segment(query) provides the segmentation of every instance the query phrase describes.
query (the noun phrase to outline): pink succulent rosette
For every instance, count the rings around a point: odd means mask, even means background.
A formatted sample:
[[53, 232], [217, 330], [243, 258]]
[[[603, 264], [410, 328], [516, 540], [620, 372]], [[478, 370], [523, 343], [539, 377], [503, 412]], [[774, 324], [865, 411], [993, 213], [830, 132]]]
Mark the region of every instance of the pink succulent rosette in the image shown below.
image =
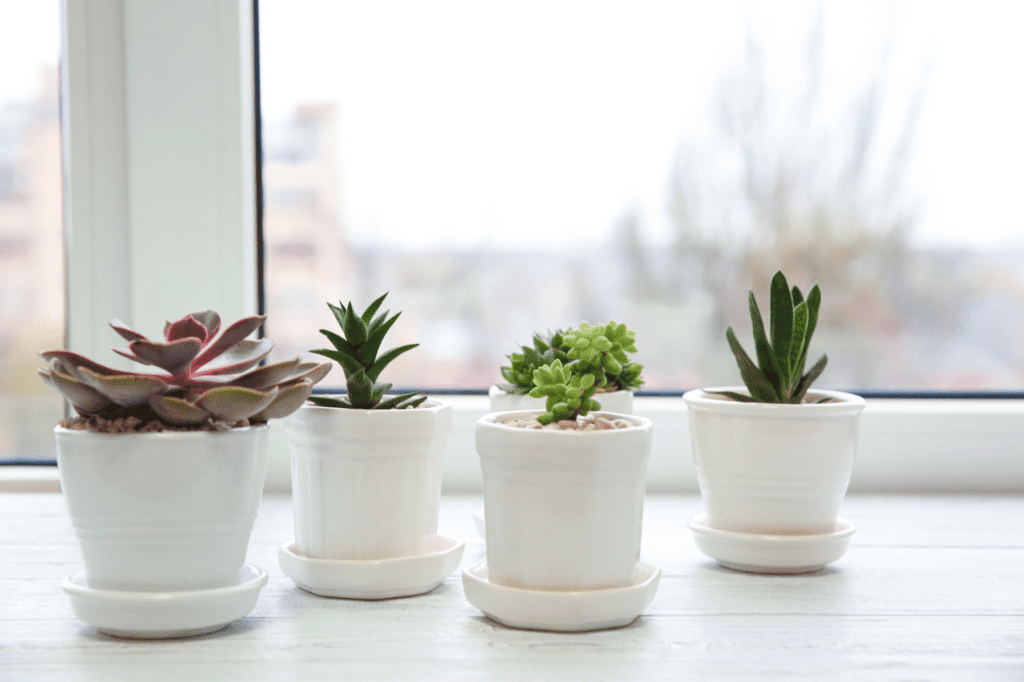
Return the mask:
[[274, 346], [274, 340], [266, 338], [253, 340], [245, 339], [262, 325], [266, 316], [248, 317], [233, 323], [219, 335], [221, 320], [217, 312], [209, 310], [190, 314], [164, 327], [164, 341], [153, 341], [114, 319], [109, 326], [130, 343], [125, 347], [112, 349], [115, 353], [139, 363], [164, 370], [166, 374], [123, 371], [104, 366], [72, 351], [56, 350], [40, 353], [50, 366], [38, 372], [46, 383], [67, 398], [81, 416], [115, 418], [150, 409], [161, 421], [174, 426], [198, 426], [210, 421], [234, 424], [245, 421], [258, 422], [284, 417], [297, 409], [310, 395], [314, 384], [324, 378], [330, 369], [330, 362], [301, 362], [298, 358], [258, 367]]

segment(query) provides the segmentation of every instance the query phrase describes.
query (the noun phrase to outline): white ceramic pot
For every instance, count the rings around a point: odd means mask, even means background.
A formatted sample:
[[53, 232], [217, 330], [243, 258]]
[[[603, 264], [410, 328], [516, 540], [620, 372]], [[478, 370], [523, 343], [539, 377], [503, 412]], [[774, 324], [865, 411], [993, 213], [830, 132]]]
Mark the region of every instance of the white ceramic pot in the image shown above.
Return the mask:
[[383, 410], [358, 410], [305, 405], [285, 419], [292, 464], [292, 485], [296, 550], [307, 558], [347, 560], [391, 559], [422, 554], [428, 549], [426, 544], [437, 528], [443, 458], [452, 421], [451, 406], [430, 399], [415, 409]]
[[536, 411], [491, 413], [478, 420], [476, 442], [484, 478], [488, 580], [498, 584], [539, 590], [590, 590], [629, 585], [635, 577], [639, 559], [646, 469], [651, 445], [652, 421], [639, 417], [626, 417], [635, 427], [603, 431], [579, 432], [522, 429], [503, 425], [503, 421], [535, 415]]
[[[491, 412], [498, 412], [528, 410], [545, 410], [546, 398], [534, 398], [524, 394], [510, 394], [493, 384], [488, 393], [490, 400]], [[602, 412], [609, 412], [628, 415], [632, 414], [633, 392], [621, 390], [607, 393], [597, 394], [593, 397], [600, 403]]]
[[[849, 485], [857, 445], [859, 418], [866, 402], [856, 394], [814, 389], [807, 393], [811, 399], [830, 397], [834, 402], [798, 405], [736, 402], [698, 389], [686, 393], [693, 454], [709, 525], [717, 530], [776, 535], [829, 533], [834, 530], [841, 502]], [[743, 388], [714, 389], [747, 393]]]
[[125, 591], [179, 591], [236, 586], [263, 488], [267, 462], [267, 426], [238, 428], [224, 433], [184, 432], [109, 434], [55, 428], [61, 485], [81, 548], [89, 588]]

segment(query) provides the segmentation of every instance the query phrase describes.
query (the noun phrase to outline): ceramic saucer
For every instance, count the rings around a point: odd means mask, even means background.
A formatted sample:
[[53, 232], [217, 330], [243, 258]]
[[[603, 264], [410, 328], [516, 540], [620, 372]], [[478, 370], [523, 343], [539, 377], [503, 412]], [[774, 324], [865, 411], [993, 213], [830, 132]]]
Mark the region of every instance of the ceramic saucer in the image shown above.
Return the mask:
[[486, 527], [484, 510], [482, 509], [475, 512], [474, 517], [478, 534], [481, 538], [486, 540]]
[[491, 619], [510, 627], [535, 630], [577, 632], [621, 627], [634, 621], [652, 601], [658, 589], [661, 573], [659, 568], [640, 562], [633, 583], [621, 588], [575, 591], [537, 590], [519, 588], [496, 584], [489, 581], [486, 559], [463, 572], [463, 585], [467, 600]]
[[745, 572], [779, 574], [803, 573], [816, 571], [843, 556], [856, 529], [853, 523], [843, 518], [837, 519], [835, 530], [830, 533], [810, 535], [763, 535], [719, 530], [708, 525], [706, 515], [695, 516], [688, 524], [694, 535], [697, 546], [704, 553], [725, 567]]
[[70, 598], [73, 611], [78, 619], [109, 635], [128, 638], [151, 639], [186, 637], [209, 633], [224, 628], [232, 622], [247, 615], [254, 608], [260, 589], [267, 583], [267, 573], [261, 568], [246, 564], [239, 570], [238, 585], [220, 588], [161, 592], [108, 590], [89, 588], [84, 571], [78, 571], [65, 578], [60, 587]]
[[426, 593], [440, 585], [460, 564], [465, 543], [438, 533], [427, 538], [427, 551], [419, 555], [378, 560], [337, 560], [310, 558], [299, 554], [294, 542], [285, 543], [277, 549], [281, 571], [303, 589], [319, 596], [372, 600], [411, 596]]

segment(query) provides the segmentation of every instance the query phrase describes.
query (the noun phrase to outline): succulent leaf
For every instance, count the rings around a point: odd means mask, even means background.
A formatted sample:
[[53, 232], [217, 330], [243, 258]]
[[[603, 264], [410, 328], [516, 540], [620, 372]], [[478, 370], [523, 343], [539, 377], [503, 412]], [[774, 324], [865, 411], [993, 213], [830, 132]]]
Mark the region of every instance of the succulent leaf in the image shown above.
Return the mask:
[[65, 350], [41, 351], [40, 356], [50, 364], [51, 368], [56, 368], [66, 374], [80, 379], [78, 368], [87, 368], [95, 373], [108, 376], [117, 375], [131, 375], [136, 373], [116, 369], [105, 366], [75, 352]]
[[251, 418], [259, 421], [267, 421], [273, 418], [284, 418], [299, 408], [310, 397], [314, 383], [311, 379], [304, 379], [300, 382], [284, 387], [280, 387], [277, 395], [268, 407], [267, 407]]
[[229, 423], [235, 423], [249, 418], [270, 406], [279, 390], [275, 387], [268, 391], [264, 391], [236, 386], [225, 386], [211, 389], [202, 394], [195, 402], [197, 406], [206, 410], [217, 418]]
[[144, 403], [149, 397], [167, 392], [169, 388], [167, 383], [149, 375], [117, 375], [107, 376], [98, 374], [86, 368], [79, 368], [82, 382], [106, 397], [108, 401], [124, 407], [131, 407]]
[[790, 402], [794, 403], [798, 403], [802, 402], [807, 392], [810, 388], [812, 384], [823, 372], [827, 364], [827, 356], [823, 355], [801, 379], [797, 385], [791, 398]]
[[208, 340], [208, 332], [205, 326], [191, 316], [187, 316], [169, 325], [165, 330], [165, 338], [168, 342], [188, 338], [197, 338], [202, 345]]
[[307, 399], [316, 405], [327, 407], [343, 408], [348, 409], [352, 409], [355, 407], [344, 399], [339, 399], [322, 396], [311, 396]]
[[128, 327], [124, 323], [117, 319], [111, 319], [108, 324], [120, 335], [129, 342], [136, 340], [147, 339], [144, 335], [133, 330]]
[[193, 313], [188, 316], [196, 320], [206, 328], [206, 340], [208, 341], [216, 336], [220, 329], [221, 319], [218, 313], [212, 310]]
[[751, 291], [748, 300], [752, 325], [752, 330], [755, 343], [755, 350], [760, 370], [766, 379], [773, 385], [780, 382], [781, 373], [778, 367], [769, 341], [766, 333], [762, 318], [753, 293]]
[[751, 396], [763, 402], [780, 402], [780, 398], [776, 389], [766, 376], [764, 372], [755, 365], [740, 344], [731, 327], [727, 331], [727, 340], [740, 368], [741, 376], [750, 391]]
[[89, 414], [96, 413], [110, 403], [110, 399], [82, 382], [70, 376], [54, 371], [47, 372], [42, 370], [37, 371], [45, 383], [67, 399], [79, 414]]
[[346, 321], [344, 329], [345, 336], [349, 343], [356, 347], [362, 346], [365, 342], [369, 331], [367, 323], [363, 321], [361, 317], [355, 313], [351, 301], [346, 311]]
[[779, 373], [782, 386], [789, 386], [791, 376], [789, 360], [789, 353], [792, 342], [794, 315], [794, 306], [789, 285], [782, 272], [778, 271], [773, 277], [770, 287], [770, 322], [771, 344], [776, 366]]
[[[270, 352], [275, 344], [274, 339], [265, 338], [256, 340], [243, 339], [220, 354], [214, 361], [203, 366], [202, 371], [196, 372], [194, 376], [203, 377], [244, 372], [259, 364]], [[197, 367], [194, 361], [191, 369], [194, 373]]]
[[266, 319], [266, 315], [244, 318], [232, 324], [211, 344], [206, 347], [203, 351], [193, 362], [191, 369], [195, 371], [233, 347], [259, 328]]
[[381, 305], [389, 292], [387, 292], [373, 302], [367, 308], [362, 314], [361, 318], [366, 324], [370, 325], [374, 315]]
[[131, 342], [128, 348], [135, 357], [143, 360], [145, 364], [155, 365], [172, 375], [178, 375], [186, 372], [202, 349], [202, 344], [199, 339], [188, 337], [164, 343], [160, 343], [142, 339]]
[[378, 358], [366, 372], [373, 380], [377, 379], [384, 368], [391, 362], [402, 354], [420, 345], [417, 343], [415, 344], [410, 344], [392, 349], [387, 352]]
[[384, 337], [399, 317], [401, 313], [397, 313], [392, 317], [382, 322], [375, 327], [371, 329], [366, 341], [358, 351], [358, 358], [361, 363], [372, 365], [374, 362]]
[[233, 381], [233, 385], [258, 389], [279, 384], [293, 376], [299, 364], [299, 358], [293, 359], [267, 365], [248, 371]]
[[157, 395], [149, 398], [147, 402], [160, 418], [169, 423], [187, 425], [203, 424], [210, 416], [209, 412], [181, 398], [163, 395]]

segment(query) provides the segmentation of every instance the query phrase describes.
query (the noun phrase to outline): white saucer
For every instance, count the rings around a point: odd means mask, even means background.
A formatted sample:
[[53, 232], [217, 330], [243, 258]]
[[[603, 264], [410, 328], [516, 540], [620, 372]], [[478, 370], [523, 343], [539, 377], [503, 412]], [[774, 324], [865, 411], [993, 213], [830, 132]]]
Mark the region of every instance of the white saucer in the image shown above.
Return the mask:
[[378, 560], [335, 560], [310, 558], [298, 554], [294, 541], [278, 547], [278, 557], [281, 571], [303, 589], [319, 596], [371, 600], [387, 599], [423, 594], [439, 586], [460, 564], [465, 543], [438, 533], [427, 538], [428, 551], [419, 555]]
[[476, 511], [474, 517], [477, 531], [481, 538], [486, 540], [486, 532], [485, 513], [483, 509]]
[[488, 617], [506, 626], [524, 629], [575, 632], [615, 628], [627, 625], [635, 620], [652, 601], [658, 589], [661, 573], [659, 568], [640, 562], [633, 583], [627, 587], [596, 590], [568, 591], [524, 589], [495, 584], [489, 581], [486, 559], [463, 571], [463, 586], [467, 600]]
[[816, 571], [843, 556], [856, 529], [855, 525], [848, 520], [839, 517], [832, 533], [809, 535], [765, 535], [725, 531], [708, 526], [706, 514], [694, 517], [688, 524], [694, 535], [697, 546], [704, 553], [725, 567], [746, 572], [776, 574], [804, 573]]
[[267, 573], [261, 568], [246, 564], [240, 569], [238, 585], [221, 588], [166, 592], [122, 591], [95, 589], [88, 587], [84, 570], [73, 573], [64, 579], [61, 586], [63, 591], [68, 594], [76, 617], [106, 634], [125, 638], [156, 639], [195, 636], [218, 630], [247, 615], [254, 607], [260, 590], [268, 580]]

